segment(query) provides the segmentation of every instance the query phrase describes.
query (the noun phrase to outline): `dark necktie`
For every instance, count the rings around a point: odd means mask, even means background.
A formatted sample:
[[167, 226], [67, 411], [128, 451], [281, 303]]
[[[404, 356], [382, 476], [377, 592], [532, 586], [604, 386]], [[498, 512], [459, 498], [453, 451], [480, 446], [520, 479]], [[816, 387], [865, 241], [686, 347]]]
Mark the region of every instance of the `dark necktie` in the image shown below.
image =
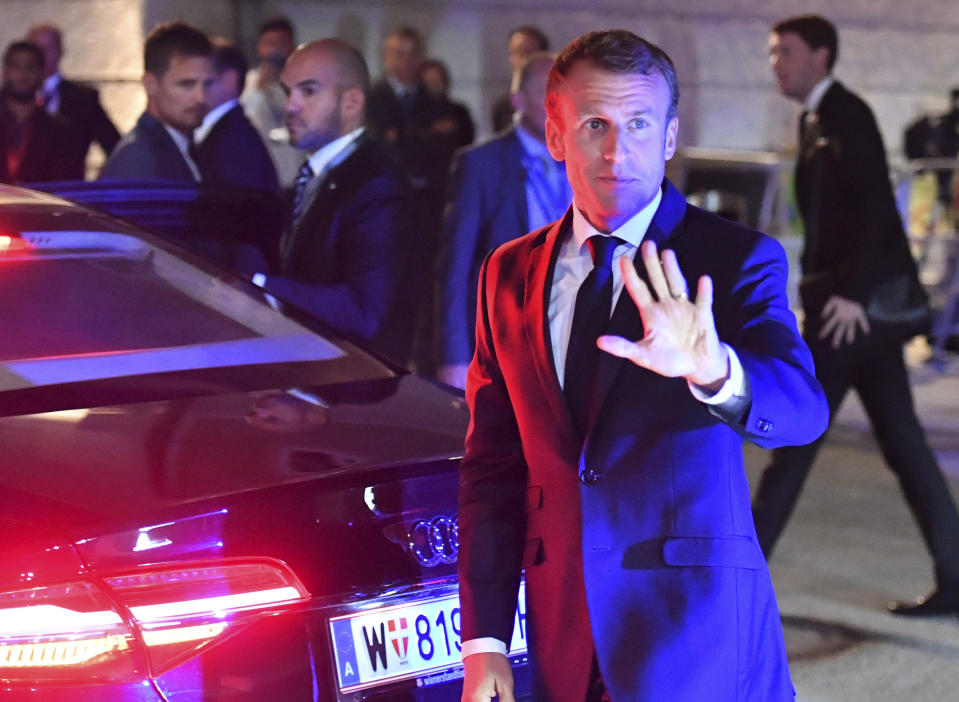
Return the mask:
[[305, 204], [305, 194], [307, 186], [314, 175], [309, 160], [305, 160], [299, 170], [295, 181], [294, 190], [294, 196], [292, 216], [292, 228], [296, 227], [303, 213], [303, 209]]
[[800, 150], [801, 150], [805, 136], [808, 116], [811, 113], [807, 110], [803, 110], [800, 116], [799, 121], [799, 140]]
[[582, 435], [586, 433], [592, 410], [594, 377], [600, 352], [596, 345], [596, 340], [606, 329], [610, 315], [613, 284], [612, 261], [615, 248], [623, 240], [612, 236], [593, 235], [587, 241], [592, 257], [594, 266], [581, 285], [576, 298], [564, 374], [564, 393], [575, 425]]

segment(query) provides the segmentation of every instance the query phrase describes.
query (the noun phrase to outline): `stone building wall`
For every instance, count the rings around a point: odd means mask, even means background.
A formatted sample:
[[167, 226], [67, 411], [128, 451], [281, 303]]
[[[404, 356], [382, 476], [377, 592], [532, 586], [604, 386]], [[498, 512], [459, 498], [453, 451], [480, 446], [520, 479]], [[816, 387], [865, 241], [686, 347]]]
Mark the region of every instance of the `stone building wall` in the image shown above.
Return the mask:
[[[64, 74], [98, 84], [104, 103], [123, 132], [130, 127], [143, 107], [141, 51], [143, 36], [155, 22], [179, 17], [252, 48], [257, 21], [273, 14], [286, 14], [296, 23], [300, 40], [336, 34], [356, 44], [365, 53], [374, 74], [379, 72], [379, 43], [386, 30], [400, 23], [412, 24], [425, 32], [430, 53], [447, 61], [453, 74], [455, 95], [471, 107], [481, 134], [489, 134], [489, 106], [508, 84], [504, 45], [509, 28], [528, 22], [542, 27], [558, 47], [588, 29], [616, 27], [630, 28], [660, 44], [675, 60], [681, 80], [681, 144], [716, 147], [781, 150], [793, 146], [797, 108], [777, 94], [766, 61], [767, 32], [771, 21], [796, 11], [798, 4], [784, 0], [543, 0], [153, 0], [1, 0], [0, 40], [5, 44], [18, 37], [34, 22], [51, 19], [65, 30]], [[840, 28], [841, 45], [837, 76], [869, 101], [878, 117], [891, 152], [898, 151], [903, 126], [923, 111], [944, 109], [948, 88], [959, 83], [959, 4], [954, 0], [808, 0], [799, 9], [827, 14]]]

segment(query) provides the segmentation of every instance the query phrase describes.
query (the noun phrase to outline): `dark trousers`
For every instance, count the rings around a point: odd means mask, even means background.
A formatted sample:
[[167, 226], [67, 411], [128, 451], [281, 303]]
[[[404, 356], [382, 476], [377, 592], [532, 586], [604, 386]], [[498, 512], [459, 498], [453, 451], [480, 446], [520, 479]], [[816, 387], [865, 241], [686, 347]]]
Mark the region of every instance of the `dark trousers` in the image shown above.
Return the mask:
[[[823, 386], [832, 418], [850, 388], [855, 389], [864, 407], [885, 460], [895, 474], [935, 564], [935, 574], [939, 586], [959, 586], [959, 516], [945, 480], [917, 418], [900, 345], [875, 343], [855, 345], [834, 350], [815, 340], [807, 339], [814, 358], [817, 377]], [[811, 445], [777, 449], [762, 475], [753, 505], [753, 514], [760, 544], [768, 560], [794, 507], [810, 468], [826, 435]]]

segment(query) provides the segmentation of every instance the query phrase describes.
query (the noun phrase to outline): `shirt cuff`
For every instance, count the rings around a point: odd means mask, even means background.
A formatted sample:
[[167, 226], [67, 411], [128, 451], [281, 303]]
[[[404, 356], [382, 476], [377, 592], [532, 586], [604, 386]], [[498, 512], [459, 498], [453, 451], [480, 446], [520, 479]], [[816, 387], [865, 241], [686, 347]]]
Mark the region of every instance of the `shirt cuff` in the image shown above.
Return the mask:
[[727, 349], [729, 361], [729, 377], [720, 389], [714, 395], [708, 395], [687, 380], [690, 391], [697, 400], [710, 405], [722, 405], [734, 397], [745, 395], [745, 376], [741, 363], [732, 347], [727, 344], [721, 344]]
[[479, 653], [500, 653], [505, 656], [507, 653], [507, 645], [502, 641], [496, 638], [490, 637], [482, 637], [462, 642], [461, 656], [464, 660], [469, 656]]

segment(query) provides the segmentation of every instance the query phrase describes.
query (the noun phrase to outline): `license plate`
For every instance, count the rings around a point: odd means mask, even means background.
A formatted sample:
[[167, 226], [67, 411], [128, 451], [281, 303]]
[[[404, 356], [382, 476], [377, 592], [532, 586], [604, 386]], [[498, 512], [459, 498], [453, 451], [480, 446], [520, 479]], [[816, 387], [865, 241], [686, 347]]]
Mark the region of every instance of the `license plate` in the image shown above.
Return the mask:
[[[344, 693], [421, 676], [461, 666], [460, 612], [458, 595], [448, 587], [424, 597], [419, 596], [414, 600], [378, 604], [374, 601], [367, 603], [362, 610], [329, 619], [339, 690]], [[521, 582], [509, 654], [511, 658], [527, 652], [525, 612], [525, 583]]]

